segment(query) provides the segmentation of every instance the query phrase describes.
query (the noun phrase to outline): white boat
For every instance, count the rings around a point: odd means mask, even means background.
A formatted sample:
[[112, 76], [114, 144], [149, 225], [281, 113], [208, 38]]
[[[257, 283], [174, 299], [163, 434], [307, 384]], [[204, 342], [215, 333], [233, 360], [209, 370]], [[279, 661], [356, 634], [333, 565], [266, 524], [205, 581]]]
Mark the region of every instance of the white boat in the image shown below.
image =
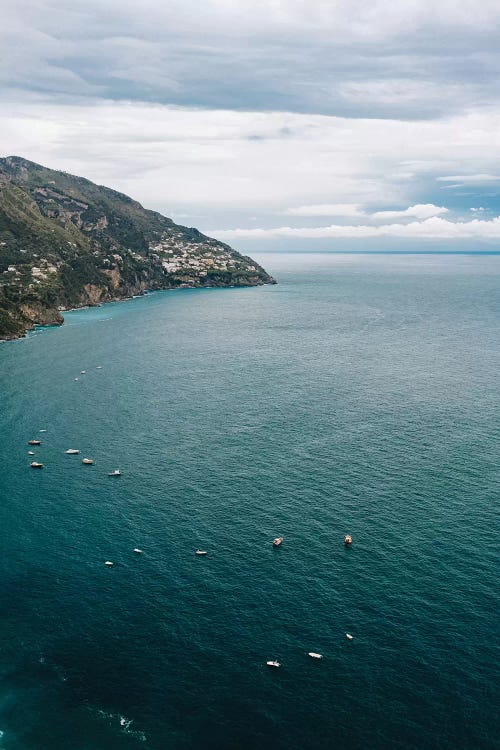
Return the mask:
[[86, 374], [86, 371], [84, 370], [82, 370], [80, 374]]
[[282, 665], [276, 660], [270, 660], [266, 662], [267, 666], [275, 668], [278, 668]]
[[142, 550], [138, 548], [134, 548], [133, 552], [137, 554], [142, 554]]
[[102, 366], [97, 366], [96, 369], [102, 369]]
[[108, 472], [108, 476], [121, 476], [121, 471], [118, 469], [116, 469], [111, 472]]
[[112, 567], [114, 564], [113, 562], [109, 561], [105, 561], [104, 565], [108, 567]]
[[76, 376], [76, 378], [74, 378], [74, 381], [78, 381], [79, 380]]
[[31, 451], [28, 451], [28, 455], [33, 456], [35, 455], [35, 452]]
[[272, 543], [274, 547], [280, 546], [282, 543], [284, 538], [280, 536], [280, 537], [275, 538]]
[[39, 431], [40, 433], [44, 433], [48, 431], [45, 429], [40, 429]]
[[346, 633], [346, 637], [348, 640], [352, 640], [353, 638], [353, 637], [350, 633]]
[[87, 465], [91, 465], [94, 463], [94, 459], [84, 458], [82, 460], [82, 464]]
[[308, 656], [315, 659], [321, 659], [323, 658], [322, 654], [321, 654], [314, 652], [308, 652]]
[[28, 441], [28, 445], [41, 445], [41, 441], [37, 439], [32, 439]]
[[69, 449], [65, 451], [65, 454], [70, 455], [76, 455], [80, 453], [80, 450], [76, 449]]
[[33, 468], [35, 469], [39, 469], [43, 468], [44, 465], [41, 463], [33, 461], [30, 465], [32, 469]]
[[207, 555], [207, 551], [201, 550], [196, 550], [195, 554], [200, 556], [204, 556]]

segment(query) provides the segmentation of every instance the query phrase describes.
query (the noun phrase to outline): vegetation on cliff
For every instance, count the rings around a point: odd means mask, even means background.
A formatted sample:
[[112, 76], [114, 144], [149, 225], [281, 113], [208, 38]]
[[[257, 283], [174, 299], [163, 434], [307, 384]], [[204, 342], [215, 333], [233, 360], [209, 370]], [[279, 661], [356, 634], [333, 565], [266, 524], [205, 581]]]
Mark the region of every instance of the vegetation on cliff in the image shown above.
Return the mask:
[[0, 338], [15, 338], [34, 325], [63, 322], [60, 310], [119, 299], [151, 289], [166, 289], [184, 286], [242, 286], [274, 283], [273, 279], [252, 259], [241, 255], [227, 245], [205, 236], [195, 229], [181, 226], [158, 213], [147, 210], [127, 196], [83, 178], [52, 170], [19, 157], [0, 158]]

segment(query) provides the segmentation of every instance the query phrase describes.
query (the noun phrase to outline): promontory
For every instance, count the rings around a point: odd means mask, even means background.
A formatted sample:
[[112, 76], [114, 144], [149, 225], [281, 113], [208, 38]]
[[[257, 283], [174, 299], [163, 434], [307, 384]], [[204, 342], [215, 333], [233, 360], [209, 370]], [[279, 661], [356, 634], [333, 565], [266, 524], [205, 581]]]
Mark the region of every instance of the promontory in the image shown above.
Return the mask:
[[257, 263], [223, 243], [205, 236], [196, 229], [181, 226], [157, 212], [147, 210], [126, 195], [65, 172], [52, 170], [17, 156], [0, 158], [0, 339], [18, 338], [36, 325], [62, 324], [64, 310], [118, 300], [151, 290], [198, 287], [252, 286], [275, 283], [274, 279]]

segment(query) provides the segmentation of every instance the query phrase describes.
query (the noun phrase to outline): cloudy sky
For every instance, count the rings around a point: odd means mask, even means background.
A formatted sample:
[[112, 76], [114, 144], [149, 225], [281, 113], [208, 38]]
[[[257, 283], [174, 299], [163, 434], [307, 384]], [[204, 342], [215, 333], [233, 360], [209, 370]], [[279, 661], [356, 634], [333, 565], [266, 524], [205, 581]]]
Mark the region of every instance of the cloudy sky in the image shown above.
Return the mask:
[[493, 249], [500, 244], [500, 2], [496, 0], [192, 0], [2, 0], [0, 31], [0, 154], [17, 154], [49, 166], [79, 174], [122, 191], [182, 223], [195, 226], [246, 251], [278, 249]]

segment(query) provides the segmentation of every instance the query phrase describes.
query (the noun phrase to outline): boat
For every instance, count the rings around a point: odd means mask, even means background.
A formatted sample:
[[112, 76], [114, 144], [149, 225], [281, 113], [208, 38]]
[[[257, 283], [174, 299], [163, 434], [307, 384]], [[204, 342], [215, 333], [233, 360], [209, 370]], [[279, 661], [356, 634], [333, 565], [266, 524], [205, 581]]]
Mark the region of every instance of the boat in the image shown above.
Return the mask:
[[70, 455], [76, 455], [80, 453], [80, 450], [76, 449], [69, 449], [65, 451], [65, 454]]
[[196, 550], [195, 554], [199, 556], [203, 556], [207, 555], [207, 551], [201, 550]]
[[84, 458], [82, 460], [82, 464], [87, 465], [91, 465], [94, 463], [94, 459]]
[[346, 633], [346, 637], [348, 640], [352, 640], [353, 638], [353, 637], [350, 633]]
[[314, 652], [308, 652], [308, 656], [315, 659], [321, 659], [323, 658], [322, 654], [321, 654]]
[[79, 380], [76, 376], [76, 378], [74, 378], [74, 381], [78, 381]]
[[41, 463], [34, 461], [30, 464], [31, 468], [38, 469], [44, 468], [42, 467], [45, 466]]
[[142, 554], [142, 550], [138, 548], [134, 548], [133, 552], [137, 554]]
[[275, 538], [272, 543], [274, 547], [277, 547], [281, 545], [283, 541], [284, 538], [281, 536], [276, 538]]
[[344, 538], [344, 543], [347, 547], [348, 546], [352, 544], [352, 536], [350, 535], [345, 535]]
[[28, 451], [28, 455], [33, 456], [35, 455], [35, 452], [33, 451]]
[[33, 439], [28, 441], [28, 445], [41, 445], [41, 441], [36, 439]]
[[108, 472], [108, 476], [121, 476], [121, 471], [118, 469], [116, 469], [111, 472]]
[[275, 660], [270, 660], [266, 662], [267, 666], [275, 668], [279, 668], [281, 665], [279, 661]]
[[39, 431], [40, 433], [44, 433], [48, 431], [45, 429], [40, 429]]
[[87, 371], [83, 370], [79, 373], [82, 374], [86, 374], [86, 372]]
[[105, 561], [104, 565], [108, 567], [112, 567], [114, 564], [113, 562], [109, 561]]
[[96, 369], [102, 369], [102, 366], [97, 366]]

